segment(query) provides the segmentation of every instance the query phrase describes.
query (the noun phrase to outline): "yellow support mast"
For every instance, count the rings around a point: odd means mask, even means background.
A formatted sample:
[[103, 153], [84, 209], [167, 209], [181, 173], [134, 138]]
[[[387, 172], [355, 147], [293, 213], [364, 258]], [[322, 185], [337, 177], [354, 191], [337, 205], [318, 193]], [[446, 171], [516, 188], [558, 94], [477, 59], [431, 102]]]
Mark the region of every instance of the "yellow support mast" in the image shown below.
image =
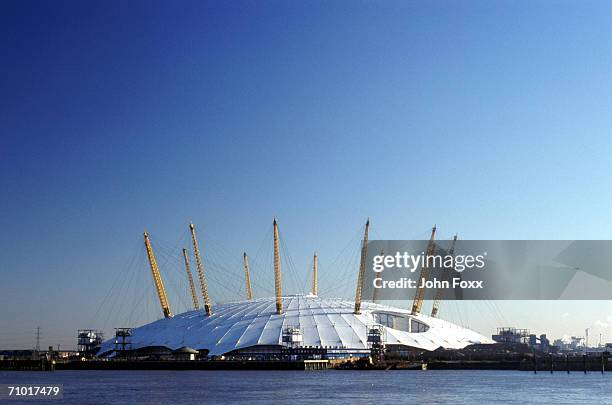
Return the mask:
[[276, 310], [277, 314], [282, 314], [282, 280], [281, 269], [280, 252], [278, 231], [278, 227], [277, 222], [275, 217], [273, 222], [274, 252], [274, 269], [276, 304]]
[[199, 302], [197, 296], [195, 286], [193, 279], [188, 256], [187, 250], [183, 247], [182, 251], [184, 259], [186, 271], [188, 278], [190, 289], [191, 294], [194, 307], [195, 310], [199, 310], [200, 308]]
[[[444, 291], [442, 288], [438, 288], [435, 296], [432, 308], [431, 317], [437, 317], [439, 312], [439, 308], [442, 300], [442, 296]], [[448, 255], [452, 257], [454, 256], [455, 245], [457, 240], [458, 235], [455, 235], [451, 244], [451, 246], [448, 252]]]
[[251, 300], [253, 299], [253, 295], [250, 278], [248, 259], [246, 252], [243, 253], [244, 267], [245, 275], [245, 279], [246, 287], [245, 285], [246, 294], [246, 298], [247, 300]]
[[196, 236], [195, 227], [193, 223], [190, 223], [189, 227], [191, 232], [192, 241], [194, 249], [194, 256], [195, 256], [198, 273], [202, 296], [203, 296], [205, 311], [208, 316], [212, 315], [212, 307], [209, 298], [203, 263], [201, 257], [197, 239]]
[[363, 281], [365, 276], [365, 272], [367, 256], [367, 250], [368, 238], [370, 222], [368, 217], [365, 227], [364, 236], [362, 243], [360, 263], [356, 292], [355, 301], [354, 314], [361, 314], [361, 305], [363, 285]]
[[[427, 280], [429, 275], [430, 269], [428, 262], [428, 257], [433, 255], [435, 250], [435, 246], [434, 242], [435, 238], [436, 226], [432, 228], [431, 236], [428, 244], [425, 258], [425, 262], [422, 266], [420, 276], [417, 282], [420, 286], [423, 280]], [[411, 313], [414, 315], [420, 313], [425, 296], [425, 287], [419, 287], [416, 292], [412, 307]]]
[[169, 305], [167, 295], [165, 289], [152, 248], [149, 238], [148, 234], [145, 230], [144, 237], [145, 245], [151, 269], [159, 300], [162, 308], [163, 313], [165, 318], [169, 318], [173, 316]]
[[316, 296], [317, 294], [318, 296], [318, 277], [317, 270], [318, 272], [317, 265], [317, 255], [315, 251], [313, 261], [313, 274], [312, 285], [312, 289], [311, 293]]

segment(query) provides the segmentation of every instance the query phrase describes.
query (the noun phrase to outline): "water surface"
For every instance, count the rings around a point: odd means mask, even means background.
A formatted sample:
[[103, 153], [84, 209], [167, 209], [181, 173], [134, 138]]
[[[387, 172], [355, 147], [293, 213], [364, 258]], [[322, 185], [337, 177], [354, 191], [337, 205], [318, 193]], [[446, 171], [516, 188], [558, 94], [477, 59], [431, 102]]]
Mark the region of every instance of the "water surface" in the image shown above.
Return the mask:
[[[379, 404], [423, 403], [427, 404], [446, 403], [484, 404], [489, 403], [555, 403], [612, 404], [612, 373], [558, 373], [553, 374], [542, 372], [536, 375], [530, 372], [512, 371], [348, 371], [329, 370], [308, 372], [302, 371], [67, 371], [45, 372], [0, 372], [0, 384], [64, 384], [64, 401], [38, 401], [34, 403], [139, 403], [156, 404], [169, 403], [178, 404], [199, 403], [216, 404], [239, 403], [260, 404], [277, 403], [310, 404], [366, 403]], [[16, 404], [24, 401], [9, 401]]]

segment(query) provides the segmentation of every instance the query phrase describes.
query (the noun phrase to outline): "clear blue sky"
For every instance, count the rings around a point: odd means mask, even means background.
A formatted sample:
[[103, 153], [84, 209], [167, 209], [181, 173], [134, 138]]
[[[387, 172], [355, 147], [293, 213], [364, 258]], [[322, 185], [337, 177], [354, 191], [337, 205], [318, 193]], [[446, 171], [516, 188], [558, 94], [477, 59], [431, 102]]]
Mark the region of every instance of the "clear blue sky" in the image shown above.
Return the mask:
[[[306, 277], [313, 249], [320, 252], [322, 272], [335, 273], [334, 260], [370, 215], [375, 238], [393, 239], [421, 238], [435, 222], [444, 238], [458, 232], [463, 239], [610, 239], [612, 235], [612, 138], [612, 3], [603, 1], [350, 2], [346, 1], [264, 2], [49, 2], [4, 1], [0, 6], [0, 124], [0, 252], [0, 347], [32, 347], [35, 325], [43, 326], [43, 344], [74, 345], [75, 329], [120, 326], [114, 310], [104, 326], [94, 314], [136, 250], [141, 255], [143, 229], [172, 246], [186, 240], [184, 232], [190, 219], [203, 229], [203, 243], [217, 243], [221, 262], [239, 272], [241, 251], [266, 251], [272, 216], [277, 216], [299, 278]], [[499, 303], [507, 323], [555, 334], [580, 333], [592, 322], [612, 316], [612, 303], [538, 303], [542, 316], [525, 304]], [[138, 256], [133, 294], [146, 290], [144, 301], [157, 306], [147, 264]], [[161, 314], [157, 307], [128, 319], [137, 325]], [[480, 323], [474, 314], [473, 327], [489, 335], [496, 322]], [[266, 259], [261, 259], [262, 285], [270, 280]], [[219, 288], [211, 292], [217, 301], [233, 297]], [[300, 283], [286, 277], [287, 291], [300, 291]], [[125, 304], [116, 314], [139, 304], [119, 295]], [[212, 263], [209, 271], [223, 284], [225, 279]], [[226, 282], [240, 288], [238, 277]]]

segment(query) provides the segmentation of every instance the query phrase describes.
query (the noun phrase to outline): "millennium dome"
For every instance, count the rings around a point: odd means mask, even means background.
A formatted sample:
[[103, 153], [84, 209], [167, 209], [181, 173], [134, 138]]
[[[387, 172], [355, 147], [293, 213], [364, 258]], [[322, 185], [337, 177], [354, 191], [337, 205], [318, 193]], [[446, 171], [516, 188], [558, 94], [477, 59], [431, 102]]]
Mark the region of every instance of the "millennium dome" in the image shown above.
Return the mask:
[[[474, 343], [492, 343], [489, 339], [473, 331], [443, 320], [420, 314], [413, 315], [407, 310], [363, 301], [361, 314], [354, 314], [354, 302], [346, 300], [322, 298], [310, 294], [283, 297], [283, 311], [279, 315], [276, 310], [274, 297], [216, 305], [214, 313], [209, 316], [202, 310], [184, 312], [169, 318], [164, 318], [134, 329], [131, 338], [132, 350], [160, 347], [175, 351], [182, 348], [191, 348], [212, 356], [236, 353], [268, 353], [283, 346], [283, 332], [291, 328], [301, 331], [301, 347], [321, 348], [347, 356], [362, 353], [368, 350], [367, 334], [370, 329], [378, 326], [384, 331], [386, 345], [428, 351], [440, 348], [458, 349]], [[99, 354], [103, 355], [112, 353], [116, 345], [112, 339], [103, 343]]]
[[[397, 351], [432, 351], [439, 348], [460, 349], [472, 344], [493, 343], [489, 339], [475, 332], [435, 317], [422, 314], [420, 310], [424, 299], [424, 290], [418, 290], [411, 311], [363, 300], [363, 288], [367, 250], [369, 219], [365, 227], [355, 301], [318, 297], [317, 257], [314, 253], [312, 293], [303, 295], [283, 295], [278, 225], [274, 218], [273, 224], [275, 297], [253, 299], [247, 256], [244, 252], [244, 264], [247, 300], [213, 305], [210, 300], [194, 225], [189, 225], [204, 307], [200, 308], [186, 250], [183, 249], [186, 271], [189, 280], [194, 310], [173, 315], [148, 234], [144, 232], [145, 246], [153, 278], [164, 318], [134, 329], [118, 330], [114, 339], [105, 341], [98, 352], [98, 356], [114, 356], [125, 350], [143, 353], [168, 352], [191, 355], [197, 353], [206, 356], [232, 356], [252, 358], [273, 357], [287, 348], [305, 350], [324, 351], [327, 358], [367, 355], [372, 347], [370, 338], [374, 333], [385, 347]], [[428, 247], [428, 254], [433, 253], [435, 230], [434, 226]], [[425, 270], [421, 278], [427, 279]]]

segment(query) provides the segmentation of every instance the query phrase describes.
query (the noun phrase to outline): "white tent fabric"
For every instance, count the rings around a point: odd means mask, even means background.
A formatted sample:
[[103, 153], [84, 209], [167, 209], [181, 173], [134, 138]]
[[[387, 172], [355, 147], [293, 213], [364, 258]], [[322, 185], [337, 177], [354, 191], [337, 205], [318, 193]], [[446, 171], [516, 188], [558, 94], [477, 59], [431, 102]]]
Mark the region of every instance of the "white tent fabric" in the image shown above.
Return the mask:
[[[474, 343], [493, 343], [489, 339], [475, 332], [443, 320], [422, 315], [411, 315], [409, 311], [394, 307], [367, 302], [363, 302], [361, 314], [353, 314], [354, 302], [340, 299], [321, 298], [311, 295], [283, 296], [283, 314], [276, 314], [274, 297], [215, 305], [213, 315], [207, 317], [203, 310], [190, 311], [156, 321], [134, 329], [131, 341], [133, 349], [155, 346], [163, 346], [173, 350], [184, 347], [209, 350], [209, 355], [221, 355], [234, 350], [260, 345], [281, 345], [283, 331], [288, 327], [300, 328], [303, 336], [303, 346], [322, 347], [333, 349], [363, 350], [368, 348], [367, 339], [368, 330], [374, 325], [381, 325], [377, 321], [382, 314], [398, 317], [405, 323], [411, 320], [427, 325], [425, 332], [410, 332], [385, 326], [386, 344], [399, 344], [426, 350], [434, 350], [440, 347], [458, 349]], [[114, 348], [114, 338], [103, 343], [100, 353], [110, 353]]]

